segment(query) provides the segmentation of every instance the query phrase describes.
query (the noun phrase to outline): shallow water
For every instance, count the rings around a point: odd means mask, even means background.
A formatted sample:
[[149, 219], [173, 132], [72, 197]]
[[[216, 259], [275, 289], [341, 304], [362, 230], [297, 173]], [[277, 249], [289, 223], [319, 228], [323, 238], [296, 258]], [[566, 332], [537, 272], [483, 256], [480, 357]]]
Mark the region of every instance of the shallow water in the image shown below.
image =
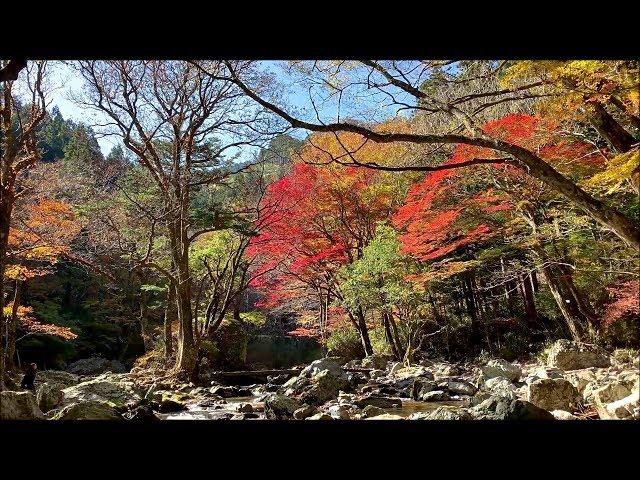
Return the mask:
[[[180, 412], [163, 414], [157, 414], [163, 420], [230, 420], [232, 416], [238, 413], [236, 409], [239, 404], [250, 403], [256, 408], [262, 411], [257, 412], [260, 416], [254, 420], [264, 420], [263, 406], [263, 402], [256, 402], [257, 396], [248, 396], [246, 397], [236, 397], [226, 399], [227, 403], [220, 405], [223, 408], [205, 407], [194, 404], [188, 407], [188, 410]], [[412, 414], [418, 412], [431, 412], [442, 406], [447, 407], [459, 407], [464, 406], [464, 402], [460, 401], [423, 402], [402, 398], [402, 407], [384, 409], [386, 413], [397, 415], [406, 418]]]
[[[257, 396], [248, 396], [246, 397], [237, 397], [227, 398], [225, 404], [220, 404], [218, 408], [201, 406], [197, 404], [188, 405], [187, 410], [179, 412], [162, 414], [156, 414], [163, 420], [222, 420], [231, 419], [231, 416], [238, 414], [237, 410], [238, 404], [251, 403], [255, 409], [257, 406], [261, 411], [264, 403], [256, 401]], [[264, 417], [262, 412], [257, 412], [262, 419]]]
[[424, 402], [402, 398], [402, 407], [396, 408], [385, 409], [386, 413], [398, 415], [404, 418], [408, 418], [411, 414], [419, 412], [431, 412], [440, 407], [463, 407], [466, 403], [460, 400], [454, 401]]

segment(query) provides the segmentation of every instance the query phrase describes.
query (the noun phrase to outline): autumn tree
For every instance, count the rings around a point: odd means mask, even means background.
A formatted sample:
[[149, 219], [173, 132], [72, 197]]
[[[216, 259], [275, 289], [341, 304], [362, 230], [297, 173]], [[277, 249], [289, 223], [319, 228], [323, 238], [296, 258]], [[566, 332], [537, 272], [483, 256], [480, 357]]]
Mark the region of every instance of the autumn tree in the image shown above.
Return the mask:
[[[116, 133], [122, 137], [125, 146], [151, 175], [159, 193], [163, 209], [160, 216], [150, 215], [151, 224], [166, 230], [171, 262], [166, 266], [159, 265], [152, 256], [154, 235], [150, 233], [146, 252], [139, 266], [153, 268], [165, 276], [174, 292], [179, 328], [175, 372], [192, 376], [196, 363], [196, 340], [194, 335], [193, 284], [190, 261], [191, 246], [201, 235], [220, 229], [221, 225], [209, 222], [199, 223], [192, 210], [193, 195], [204, 186], [219, 182], [233, 173], [231, 169], [220, 169], [226, 155], [232, 158], [240, 146], [259, 142], [265, 138], [265, 127], [261, 129], [261, 115], [249, 106], [246, 98], [232, 82], [221, 79], [227, 66], [221, 62], [206, 62], [206, 67], [212, 76], [186, 61], [89, 61], [79, 63], [78, 67], [88, 86], [85, 104], [97, 110], [106, 117], [110, 133]], [[233, 68], [248, 69], [250, 65], [238, 61]], [[252, 129], [246, 128], [250, 121]]]
[[[482, 163], [512, 162], [528, 174], [552, 188], [635, 248], [640, 247], [640, 231], [632, 220], [604, 202], [594, 197], [539, 156], [537, 152], [492, 136], [480, 128], [500, 106], [533, 100], [548, 94], [536, 90], [543, 85], [542, 81], [534, 81], [507, 88], [500, 86], [499, 79], [506, 62], [473, 62], [451, 61], [391, 62], [365, 60], [358, 62], [314, 62], [312, 67], [300, 69], [311, 83], [323, 84], [331, 97], [338, 97], [338, 107], [347, 101], [351, 86], [362, 95], [376, 92], [392, 106], [413, 113], [408, 119], [395, 121], [388, 124], [374, 125], [338, 120], [309, 122], [293, 116], [275, 102], [269, 100], [266, 94], [256, 92], [251, 86], [252, 79], [233, 69], [233, 65], [228, 65], [232, 80], [251, 98], [267, 110], [276, 114], [292, 127], [318, 132], [349, 132], [358, 136], [361, 140], [355, 149], [345, 148], [342, 154], [333, 160], [344, 164], [396, 171], [436, 171], [453, 167], [430, 162], [410, 165], [390, 165], [370, 161], [358, 155], [358, 151], [369, 142], [384, 143], [398, 142], [431, 146], [431, 161], [445, 159], [447, 146], [461, 144], [485, 148], [495, 153], [491, 159], [475, 158], [454, 167], [459, 168]], [[340, 82], [331, 82], [326, 79], [339, 78]]]
[[[4, 312], [0, 318], [0, 330], [4, 331], [6, 319], [4, 313], [6, 303], [4, 298], [5, 276], [12, 214], [16, 199], [22, 194], [20, 182], [25, 172], [36, 163], [39, 157], [36, 135], [37, 129], [45, 114], [45, 80], [46, 62], [17, 63], [13, 60], [8, 62], [4, 61], [0, 62], [0, 69], [8, 75], [0, 84], [0, 262], [0, 312]], [[5, 350], [0, 344], [0, 388], [3, 388], [5, 365]]]

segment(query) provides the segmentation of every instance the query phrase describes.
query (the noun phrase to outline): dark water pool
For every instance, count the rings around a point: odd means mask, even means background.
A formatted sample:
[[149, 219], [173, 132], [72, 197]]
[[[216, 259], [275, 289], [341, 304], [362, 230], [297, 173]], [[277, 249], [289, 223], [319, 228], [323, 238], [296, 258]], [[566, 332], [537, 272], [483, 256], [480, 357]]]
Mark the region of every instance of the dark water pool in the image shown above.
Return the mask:
[[308, 338], [304, 338], [260, 335], [253, 338], [249, 341], [247, 348], [247, 364], [258, 364], [268, 368], [278, 369], [283, 368], [288, 368], [296, 365], [307, 364], [324, 356], [322, 348], [316, 339]]

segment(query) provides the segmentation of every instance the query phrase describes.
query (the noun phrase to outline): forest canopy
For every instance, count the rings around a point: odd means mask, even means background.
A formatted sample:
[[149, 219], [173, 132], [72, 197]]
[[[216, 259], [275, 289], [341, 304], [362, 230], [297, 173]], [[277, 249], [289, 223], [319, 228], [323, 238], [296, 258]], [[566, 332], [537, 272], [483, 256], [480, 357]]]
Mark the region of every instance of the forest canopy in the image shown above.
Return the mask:
[[[599, 60], [241, 61], [139, 60], [5, 62], [0, 67], [10, 75], [0, 81], [0, 311], [0, 386], [25, 363], [36, 362], [44, 368], [63, 369], [77, 360], [98, 356], [159, 375], [195, 381], [214, 370], [250, 370], [254, 346], [266, 336], [291, 339], [346, 361], [381, 355], [410, 367], [422, 354], [452, 360], [488, 355], [513, 360], [534, 355], [559, 338], [606, 348], [638, 348], [640, 215], [640, 74], [637, 60]], [[79, 87], [72, 92], [73, 118], [65, 118], [56, 104], [56, 70], [72, 73]]]

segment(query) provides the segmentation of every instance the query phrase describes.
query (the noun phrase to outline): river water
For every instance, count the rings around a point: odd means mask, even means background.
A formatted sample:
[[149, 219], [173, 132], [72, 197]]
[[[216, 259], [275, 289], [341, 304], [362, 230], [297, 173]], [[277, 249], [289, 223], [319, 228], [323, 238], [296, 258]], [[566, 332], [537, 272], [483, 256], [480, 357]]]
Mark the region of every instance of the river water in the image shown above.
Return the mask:
[[[162, 420], [221, 420], [242, 419], [238, 414], [237, 409], [240, 404], [250, 403], [253, 407], [255, 413], [259, 416], [256, 418], [248, 418], [248, 420], [265, 420], [263, 402], [258, 402], [256, 396], [249, 396], [247, 397], [238, 397], [225, 399], [227, 403], [214, 407], [205, 407], [194, 404], [185, 411], [158, 415]], [[457, 401], [435, 402], [423, 402], [402, 398], [402, 407], [385, 409], [386, 413], [400, 416], [406, 418], [412, 414], [418, 412], [431, 412], [442, 406], [447, 407], [461, 406], [463, 402]]]

